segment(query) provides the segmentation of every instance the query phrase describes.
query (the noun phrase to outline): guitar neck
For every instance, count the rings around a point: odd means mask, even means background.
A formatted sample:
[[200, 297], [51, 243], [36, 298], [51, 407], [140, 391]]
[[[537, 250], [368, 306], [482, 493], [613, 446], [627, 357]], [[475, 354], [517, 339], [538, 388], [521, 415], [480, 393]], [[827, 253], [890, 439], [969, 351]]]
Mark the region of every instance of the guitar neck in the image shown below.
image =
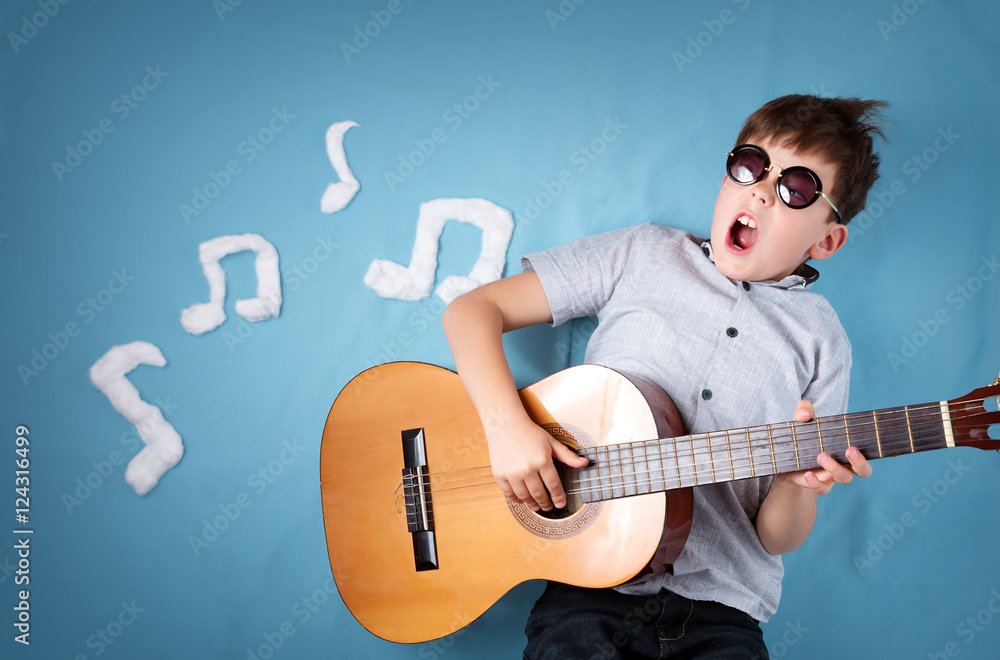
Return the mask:
[[585, 503], [647, 493], [766, 476], [818, 467], [817, 455], [823, 451], [842, 463], [848, 463], [844, 453], [850, 447], [857, 447], [868, 460], [955, 446], [947, 401], [817, 418], [808, 422], [789, 422], [589, 448], [580, 451], [591, 463], [578, 471], [576, 487]]

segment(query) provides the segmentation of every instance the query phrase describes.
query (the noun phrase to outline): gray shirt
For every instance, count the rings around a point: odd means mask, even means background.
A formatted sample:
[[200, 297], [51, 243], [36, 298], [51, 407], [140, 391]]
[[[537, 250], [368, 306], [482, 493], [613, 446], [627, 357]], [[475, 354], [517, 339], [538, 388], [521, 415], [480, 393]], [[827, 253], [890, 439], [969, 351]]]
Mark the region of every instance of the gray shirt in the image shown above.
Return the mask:
[[[584, 361], [654, 381], [671, 397], [685, 426], [684, 433], [696, 433], [790, 421], [800, 399], [811, 400], [818, 416], [846, 413], [852, 347], [834, 311], [824, 297], [806, 289], [819, 275], [807, 264], [780, 281], [745, 282], [731, 280], [716, 268], [709, 242], [679, 230], [649, 223], [588, 237], [521, 258], [524, 271], [536, 270], [548, 300], [555, 326], [575, 317], [596, 316], [599, 322], [589, 341]], [[652, 594], [664, 587], [691, 599], [718, 601], [766, 622], [778, 608], [783, 570], [781, 558], [765, 552], [753, 527], [757, 512], [770, 487], [771, 477], [695, 487], [691, 530], [686, 544], [671, 573], [649, 574], [615, 588], [625, 593]]]

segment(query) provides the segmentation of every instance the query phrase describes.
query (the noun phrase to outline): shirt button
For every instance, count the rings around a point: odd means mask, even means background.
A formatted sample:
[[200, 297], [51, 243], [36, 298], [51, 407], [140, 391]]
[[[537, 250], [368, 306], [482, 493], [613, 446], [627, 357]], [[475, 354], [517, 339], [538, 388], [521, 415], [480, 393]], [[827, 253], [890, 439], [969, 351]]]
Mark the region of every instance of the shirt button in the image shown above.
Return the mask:
[[706, 400], [710, 400], [712, 398], [712, 394], [711, 390], [707, 389], [704, 389], [701, 394], [702, 394], [702, 398]]
[[705, 255], [705, 256], [709, 256], [709, 248], [707, 247], [703, 247], [702, 250]]
[[750, 283], [745, 281], [742, 284], [743, 288], [747, 291], [751, 290], [750, 289]]
[[737, 336], [738, 334], [738, 330], [733, 327], [729, 327], [726, 332], [729, 337], [733, 338]]

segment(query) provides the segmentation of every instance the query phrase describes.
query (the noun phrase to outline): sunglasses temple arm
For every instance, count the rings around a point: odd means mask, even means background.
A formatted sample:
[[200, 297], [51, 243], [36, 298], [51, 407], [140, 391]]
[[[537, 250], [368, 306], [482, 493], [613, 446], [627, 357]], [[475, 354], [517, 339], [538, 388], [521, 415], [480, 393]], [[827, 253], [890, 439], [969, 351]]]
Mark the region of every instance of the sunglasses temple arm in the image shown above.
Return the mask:
[[827, 201], [837, 215], [840, 221], [843, 221], [843, 216], [827, 195], [821, 191], [817, 191], [819, 195], [820, 195]]

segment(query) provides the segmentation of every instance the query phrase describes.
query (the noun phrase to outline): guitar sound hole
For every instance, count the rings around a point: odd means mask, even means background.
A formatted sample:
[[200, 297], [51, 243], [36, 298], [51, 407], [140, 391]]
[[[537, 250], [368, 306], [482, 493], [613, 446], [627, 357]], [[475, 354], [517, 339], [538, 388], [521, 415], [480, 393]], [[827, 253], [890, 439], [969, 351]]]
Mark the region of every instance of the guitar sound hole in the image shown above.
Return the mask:
[[579, 471], [556, 461], [556, 467], [562, 484], [567, 495], [567, 502], [565, 507], [561, 509], [553, 508], [549, 511], [539, 510], [536, 514], [547, 519], [554, 520], [564, 519], [570, 517], [582, 508], [584, 503], [581, 496], [578, 482]]

